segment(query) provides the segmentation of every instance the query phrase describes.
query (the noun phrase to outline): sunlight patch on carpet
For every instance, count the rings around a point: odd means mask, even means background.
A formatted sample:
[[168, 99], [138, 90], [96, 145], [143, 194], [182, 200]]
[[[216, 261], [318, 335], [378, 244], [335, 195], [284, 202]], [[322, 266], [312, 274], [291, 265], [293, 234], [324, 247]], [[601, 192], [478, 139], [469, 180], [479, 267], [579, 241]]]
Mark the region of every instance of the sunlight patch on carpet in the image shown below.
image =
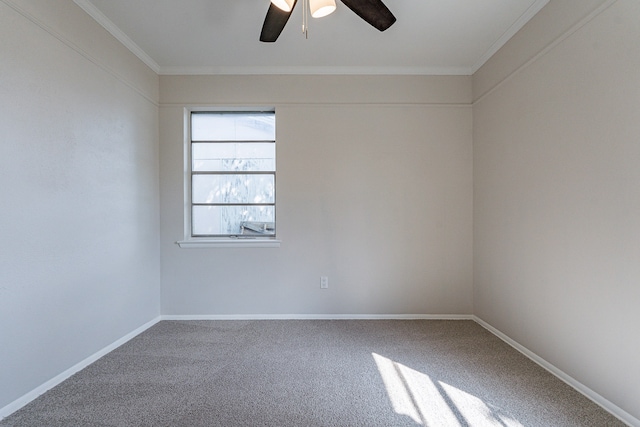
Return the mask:
[[521, 423], [504, 414], [497, 413], [479, 398], [441, 381], [435, 381], [427, 375], [376, 353], [371, 353], [375, 362], [384, 384], [393, 409], [398, 414], [408, 416], [419, 425], [426, 426], [468, 426], [507, 427], [523, 427]]
[[498, 413], [492, 409], [479, 398], [450, 385], [441, 381], [437, 382], [447, 395], [449, 400], [454, 404], [459, 412], [470, 425], [519, 427], [524, 427], [521, 423], [514, 419], [506, 415]]

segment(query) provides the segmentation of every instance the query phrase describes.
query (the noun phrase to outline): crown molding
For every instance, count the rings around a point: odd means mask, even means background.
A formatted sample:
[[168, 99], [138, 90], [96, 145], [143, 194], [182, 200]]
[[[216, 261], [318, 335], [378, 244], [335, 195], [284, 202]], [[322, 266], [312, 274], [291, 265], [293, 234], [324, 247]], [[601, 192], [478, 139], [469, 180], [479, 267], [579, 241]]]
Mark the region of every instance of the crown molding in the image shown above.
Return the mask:
[[358, 66], [194, 66], [161, 66], [157, 63], [143, 50], [88, 0], [72, 0], [82, 9], [149, 67], [159, 75], [447, 75], [468, 76], [472, 75], [474, 70], [470, 67], [388, 67], [368, 66], [364, 67]]
[[233, 67], [217, 66], [187, 67], [175, 66], [160, 67], [158, 74], [163, 75], [447, 75], [470, 76], [472, 72], [471, 68], [463, 67], [365, 67], [321, 66], [280, 66], [276, 67], [260, 66]]
[[535, 15], [547, 4], [550, 0], [537, 0], [483, 53], [475, 64], [471, 66], [449, 67], [414, 67], [338, 66], [193, 66], [161, 66], [156, 62], [88, 0], [72, 0], [157, 74], [162, 75], [434, 75], [471, 76], [480, 68], [512, 37]]
[[158, 75], [161, 67], [141, 48], [134, 42], [88, 0], [74, 0], [74, 2], [127, 48]]
[[479, 103], [486, 97], [524, 70], [546, 55], [554, 49], [577, 31], [586, 25], [619, 0], [605, 0], [602, 4], [557, 37], [525, 62], [513, 70], [506, 76], [491, 87], [482, 93], [473, 100], [473, 104]]
[[523, 27], [530, 20], [550, 1], [548, 0], [537, 0], [489, 47], [470, 70], [470, 75], [474, 74], [479, 69]]
[[50, 35], [58, 40], [72, 50], [106, 72], [110, 74], [119, 81], [133, 90], [154, 105], [158, 106], [158, 101], [150, 94], [134, 82], [121, 73], [110, 64], [97, 57], [94, 53], [77, 44], [69, 35], [55, 29], [39, 18], [35, 16], [14, 0], [0, 0], [2, 2], [26, 19]]

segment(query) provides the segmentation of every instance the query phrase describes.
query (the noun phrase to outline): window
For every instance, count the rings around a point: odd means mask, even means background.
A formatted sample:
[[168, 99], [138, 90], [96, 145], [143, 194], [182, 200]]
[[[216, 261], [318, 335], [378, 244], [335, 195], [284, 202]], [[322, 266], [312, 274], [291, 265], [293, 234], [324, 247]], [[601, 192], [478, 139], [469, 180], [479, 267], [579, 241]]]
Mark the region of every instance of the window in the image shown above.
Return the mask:
[[208, 241], [224, 241], [261, 240], [274, 241], [276, 233], [276, 198], [275, 113], [271, 111], [264, 112], [232, 111], [190, 111], [188, 115], [189, 133], [185, 189], [188, 193], [188, 201], [185, 212], [185, 237], [187, 241], [180, 244]]

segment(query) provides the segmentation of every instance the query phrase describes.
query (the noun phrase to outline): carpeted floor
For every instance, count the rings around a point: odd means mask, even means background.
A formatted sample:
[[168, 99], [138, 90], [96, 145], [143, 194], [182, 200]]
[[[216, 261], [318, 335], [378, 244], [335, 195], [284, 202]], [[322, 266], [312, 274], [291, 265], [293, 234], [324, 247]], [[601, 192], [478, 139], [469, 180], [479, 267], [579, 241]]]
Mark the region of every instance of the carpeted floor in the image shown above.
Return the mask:
[[263, 321], [162, 321], [0, 422], [0, 426], [186, 426], [278, 426], [528, 426], [625, 426], [620, 421], [472, 321], [394, 320], [267, 320]]

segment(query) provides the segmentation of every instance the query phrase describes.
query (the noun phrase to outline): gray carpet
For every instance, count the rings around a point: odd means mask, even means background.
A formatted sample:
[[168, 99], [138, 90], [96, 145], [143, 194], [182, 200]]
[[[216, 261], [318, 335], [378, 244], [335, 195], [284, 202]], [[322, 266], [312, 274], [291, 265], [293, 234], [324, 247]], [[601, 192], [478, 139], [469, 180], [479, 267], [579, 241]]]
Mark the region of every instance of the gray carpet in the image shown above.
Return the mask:
[[464, 426], [624, 426], [620, 421], [472, 321], [388, 320], [290, 320], [268, 321], [162, 321], [0, 422], [0, 426], [226, 426]]

